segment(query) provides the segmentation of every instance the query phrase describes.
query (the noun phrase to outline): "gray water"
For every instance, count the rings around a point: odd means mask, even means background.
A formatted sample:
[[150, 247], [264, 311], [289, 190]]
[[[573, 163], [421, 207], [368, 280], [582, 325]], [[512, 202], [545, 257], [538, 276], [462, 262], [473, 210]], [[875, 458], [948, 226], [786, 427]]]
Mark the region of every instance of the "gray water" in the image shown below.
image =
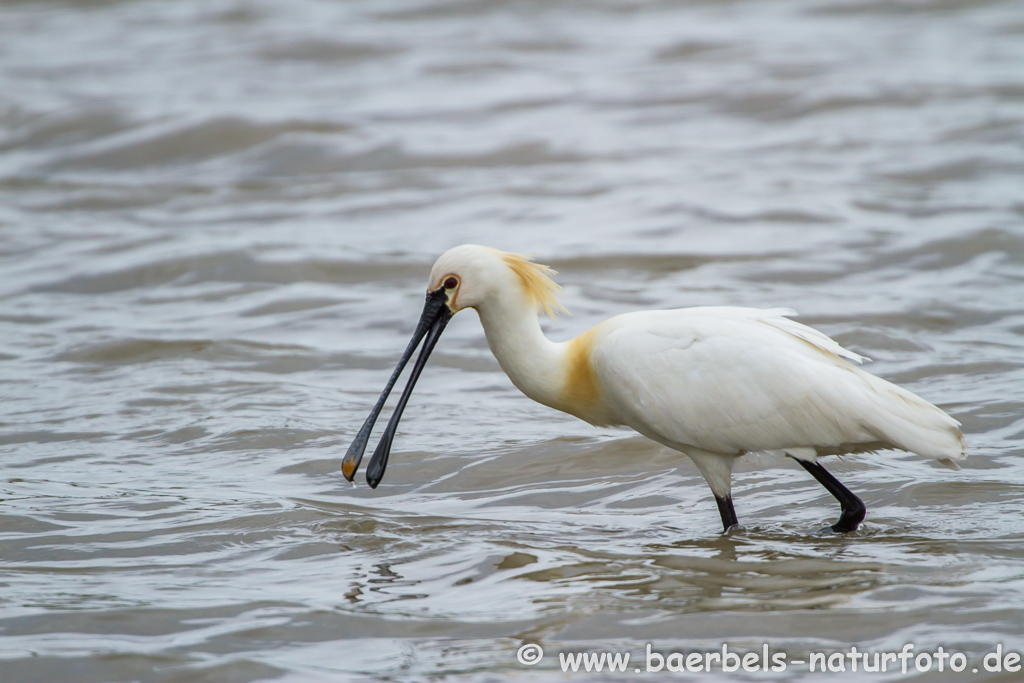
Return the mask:
[[[557, 652], [733, 649], [785, 651], [794, 660], [817, 651], [960, 650], [971, 660], [964, 675], [742, 673], [746, 680], [1021, 680], [1013, 673], [970, 675], [996, 646], [1024, 652], [1024, 3], [953, 0], [816, 0], [805, 2], [662, 2], [544, 0], [55, 2], [0, 2], [0, 681], [624, 680], [627, 675], [561, 674]], [[343, 481], [339, 461], [409, 338], [433, 258], [465, 241], [535, 254], [559, 270], [569, 315], [544, 325], [552, 339], [567, 339], [608, 316], [638, 309], [702, 305], [787, 306], [852, 350], [874, 358], [869, 370], [925, 396], [963, 422], [970, 455], [959, 473], [904, 452], [827, 459], [826, 465], [869, 505], [862, 530], [842, 537], [818, 531], [838, 516], [837, 502], [792, 461], [754, 454], [738, 465], [733, 492], [744, 530], [723, 537], [711, 493], [688, 461], [627, 431], [595, 428], [524, 399], [495, 364], [472, 311], [454, 318], [405, 415], [385, 481], [377, 490]], [[548, 655], [532, 668], [515, 659], [522, 644], [539, 643]], [[717, 674], [642, 674], [641, 680], [724, 680]]]

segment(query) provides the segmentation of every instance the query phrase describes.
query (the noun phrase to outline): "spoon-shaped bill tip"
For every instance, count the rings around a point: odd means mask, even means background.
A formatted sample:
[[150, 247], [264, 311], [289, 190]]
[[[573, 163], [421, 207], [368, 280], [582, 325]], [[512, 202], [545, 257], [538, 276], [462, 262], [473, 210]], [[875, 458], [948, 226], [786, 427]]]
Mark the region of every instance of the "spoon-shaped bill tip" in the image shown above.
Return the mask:
[[342, 463], [342, 472], [345, 478], [349, 481], [353, 480], [358, 468], [357, 462], [353, 459], [345, 458]]

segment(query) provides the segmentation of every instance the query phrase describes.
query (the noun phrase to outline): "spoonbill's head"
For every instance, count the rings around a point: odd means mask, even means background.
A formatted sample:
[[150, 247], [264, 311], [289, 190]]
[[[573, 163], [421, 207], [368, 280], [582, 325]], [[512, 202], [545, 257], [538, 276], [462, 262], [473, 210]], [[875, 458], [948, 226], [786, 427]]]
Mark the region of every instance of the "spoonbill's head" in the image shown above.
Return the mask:
[[535, 263], [528, 257], [478, 245], [466, 244], [451, 249], [439, 257], [432, 268], [428, 282], [427, 293], [445, 290], [448, 308], [454, 313], [465, 308], [482, 308], [500, 299], [510, 306], [520, 302], [533, 306], [553, 316], [556, 310], [564, 310], [555, 297], [560, 288], [551, 278], [556, 272], [546, 266]]
[[466, 308], [482, 309], [489, 306], [532, 306], [552, 316], [559, 310], [564, 310], [554, 296], [559, 289], [550, 276], [555, 273], [550, 268], [534, 263], [527, 257], [477, 245], [463, 245], [446, 251], [434, 264], [428, 282], [425, 305], [412, 337], [379, 399], [343, 459], [342, 468], [344, 476], [351, 481], [355, 475], [374, 424], [399, 376], [422, 340], [423, 345], [401, 397], [367, 469], [367, 481], [372, 488], [376, 488], [383, 476], [396, 430], [405, 406], [429, 356], [450, 319], [457, 312]]

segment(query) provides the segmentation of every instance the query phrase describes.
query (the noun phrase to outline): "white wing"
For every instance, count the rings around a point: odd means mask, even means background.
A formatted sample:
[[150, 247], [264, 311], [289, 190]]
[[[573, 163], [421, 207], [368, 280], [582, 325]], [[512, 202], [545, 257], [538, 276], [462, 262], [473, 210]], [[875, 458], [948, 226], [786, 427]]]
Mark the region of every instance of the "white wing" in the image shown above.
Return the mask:
[[864, 358], [845, 349], [824, 334], [781, 316], [794, 314], [786, 309], [765, 310], [725, 307], [710, 307], [626, 314], [603, 323], [591, 359], [616, 420], [669, 446], [691, 446], [719, 453], [736, 453], [760, 450], [783, 450], [809, 459], [818, 454], [853, 452], [893, 447], [940, 459], [963, 459], [964, 445], [958, 422], [933, 405], [911, 393], [861, 370], [845, 359], [860, 361]]

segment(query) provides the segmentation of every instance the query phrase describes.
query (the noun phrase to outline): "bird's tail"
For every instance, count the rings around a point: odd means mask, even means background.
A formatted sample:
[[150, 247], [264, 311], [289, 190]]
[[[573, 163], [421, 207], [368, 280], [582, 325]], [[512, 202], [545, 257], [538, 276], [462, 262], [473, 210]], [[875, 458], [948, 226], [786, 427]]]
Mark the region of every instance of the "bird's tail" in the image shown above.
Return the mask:
[[928, 457], [933, 457], [952, 469], [959, 469], [956, 461], [966, 458], [966, 445], [959, 422], [934, 405], [905, 389], [856, 368], [854, 369], [870, 387], [873, 405], [871, 424], [872, 431], [877, 431], [880, 438], [902, 449]]

